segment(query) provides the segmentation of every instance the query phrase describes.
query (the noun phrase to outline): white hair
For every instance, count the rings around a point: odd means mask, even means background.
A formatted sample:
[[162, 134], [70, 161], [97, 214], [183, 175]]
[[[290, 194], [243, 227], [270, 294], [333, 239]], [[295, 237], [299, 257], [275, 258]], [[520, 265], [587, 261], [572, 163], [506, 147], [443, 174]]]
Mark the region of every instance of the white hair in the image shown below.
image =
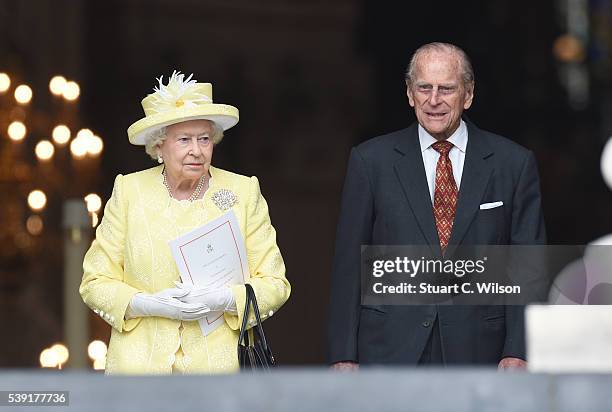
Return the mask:
[[431, 52], [443, 52], [455, 54], [462, 69], [462, 76], [464, 83], [467, 87], [473, 86], [475, 80], [474, 71], [470, 59], [467, 55], [464, 50], [453, 44], [438, 42], [426, 44], [417, 49], [412, 56], [405, 73], [406, 84], [411, 85], [415, 75], [418, 58], [422, 55]]
[[[161, 128], [153, 130], [146, 135], [145, 140], [145, 151], [152, 159], [157, 161], [158, 157], [159, 157], [157, 149], [163, 143], [167, 136], [167, 126]], [[219, 126], [216, 122], [209, 120], [211, 124], [212, 128], [212, 135], [210, 138], [215, 146], [223, 139], [224, 135], [223, 129]]]

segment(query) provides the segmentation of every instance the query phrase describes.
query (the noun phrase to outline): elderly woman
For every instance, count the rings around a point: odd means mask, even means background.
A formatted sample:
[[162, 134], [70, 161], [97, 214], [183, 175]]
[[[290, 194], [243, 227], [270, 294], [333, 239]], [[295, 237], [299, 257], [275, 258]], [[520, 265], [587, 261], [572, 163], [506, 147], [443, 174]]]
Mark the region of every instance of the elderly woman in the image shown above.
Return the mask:
[[[285, 276], [285, 267], [269, 217], [267, 204], [260, 191], [257, 178], [238, 175], [212, 166], [213, 150], [223, 137], [223, 132], [238, 123], [238, 111], [235, 107], [213, 103], [211, 83], [198, 83], [175, 71], [166, 86], [159, 78], [159, 86], [141, 102], [146, 116], [128, 128], [128, 137], [132, 144], [145, 146], [147, 153], [160, 164], [156, 167], [116, 178], [112, 195], [105, 208], [103, 219], [96, 232], [96, 238], [84, 258], [84, 274], [79, 291], [85, 303], [112, 327], [106, 366], [106, 373], [156, 374], [229, 372], [238, 370], [237, 341], [245, 303], [245, 285], [235, 285], [213, 290], [196, 290], [177, 283], [179, 276], [168, 242], [233, 209], [245, 241], [250, 277], [248, 281], [254, 288], [263, 318], [271, 317], [289, 297], [291, 287]], [[224, 323], [210, 334], [204, 335], [197, 320], [214, 311], [224, 311]], [[248, 324], [252, 326], [255, 320], [249, 319]]]

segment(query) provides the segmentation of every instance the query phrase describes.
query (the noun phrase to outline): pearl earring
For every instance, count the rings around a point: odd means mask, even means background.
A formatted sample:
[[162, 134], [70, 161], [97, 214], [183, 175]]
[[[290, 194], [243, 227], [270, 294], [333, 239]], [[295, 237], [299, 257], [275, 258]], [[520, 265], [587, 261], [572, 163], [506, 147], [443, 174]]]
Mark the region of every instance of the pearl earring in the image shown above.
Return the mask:
[[163, 163], [163, 160], [161, 156], [158, 156], [158, 162], [159, 164]]

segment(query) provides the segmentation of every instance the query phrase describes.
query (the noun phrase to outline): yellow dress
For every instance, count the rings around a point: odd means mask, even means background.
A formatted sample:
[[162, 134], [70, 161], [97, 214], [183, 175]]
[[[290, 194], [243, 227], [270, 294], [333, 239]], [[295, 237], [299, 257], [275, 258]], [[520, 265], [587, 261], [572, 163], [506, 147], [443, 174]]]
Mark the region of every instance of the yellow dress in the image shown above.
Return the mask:
[[[184, 373], [220, 373], [238, 370], [236, 345], [245, 302], [244, 286], [237, 285], [232, 287], [239, 315], [225, 314], [225, 323], [207, 336], [203, 335], [197, 321], [179, 321], [156, 317], [147, 317], [125, 320], [124, 316], [132, 296], [139, 292], [154, 293], [166, 288], [173, 288], [179, 274], [167, 242], [225, 213], [211, 198], [221, 189], [230, 190], [238, 200], [232, 207], [245, 240], [250, 276], [249, 282], [255, 290], [261, 314], [264, 319], [273, 315], [289, 297], [290, 285], [285, 276], [285, 266], [276, 241], [276, 233], [270, 221], [267, 204], [260, 191], [258, 180], [212, 167], [210, 185], [202, 199], [191, 202], [171, 199], [163, 183], [162, 166], [152, 168], [116, 178], [112, 195], [106, 205], [103, 218], [96, 231], [96, 237], [84, 258], [84, 274], [79, 291], [85, 303], [112, 327], [105, 373], [151, 374]], [[250, 327], [255, 323], [254, 319], [249, 319]]]

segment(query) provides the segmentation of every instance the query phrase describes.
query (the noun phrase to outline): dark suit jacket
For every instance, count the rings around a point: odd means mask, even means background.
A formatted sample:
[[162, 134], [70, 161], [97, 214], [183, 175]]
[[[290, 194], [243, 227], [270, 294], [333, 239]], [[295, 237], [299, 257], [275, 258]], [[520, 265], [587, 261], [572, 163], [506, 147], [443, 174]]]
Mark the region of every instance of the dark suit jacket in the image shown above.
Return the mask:
[[[525, 358], [523, 307], [516, 306], [362, 306], [360, 298], [360, 245], [429, 245], [440, 248], [418, 137], [418, 123], [408, 128], [369, 140], [352, 149], [348, 165], [337, 232], [335, 256], [332, 274], [328, 348], [328, 360], [332, 363], [340, 361], [354, 361], [363, 364], [417, 364], [425, 346], [434, 320], [438, 319], [446, 364], [496, 363], [504, 357]], [[456, 213], [449, 245], [472, 244], [545, 244], [545, 233], [541, 204], [539, 178], [533, 153], [503, 137], [481, 130], [468, 122], [468, 141]], [[503, 207], [480, 211], [479, 204], [503, 200]]]

